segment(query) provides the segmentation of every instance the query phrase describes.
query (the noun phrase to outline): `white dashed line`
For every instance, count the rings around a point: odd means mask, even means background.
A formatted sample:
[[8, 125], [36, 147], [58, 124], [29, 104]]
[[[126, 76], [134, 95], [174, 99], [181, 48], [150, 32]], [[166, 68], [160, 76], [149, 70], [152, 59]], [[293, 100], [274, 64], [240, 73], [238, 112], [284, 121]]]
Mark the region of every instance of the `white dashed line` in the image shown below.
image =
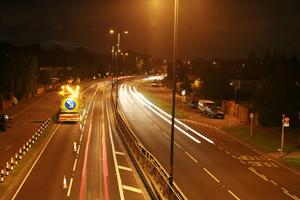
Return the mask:
[[79, 156], [80, 148], [80, 144], [78, 146], [77, 153]]
[[115, 154], [118, 155], [126, 155], [122, 152], [120, 152], [116, 151]]
[[279, 185], [277, 183], [272, 180], [270, 181], [273, 185], [277, 186], [275, 185]]
[[128, 171], [132, 171], [132, 169], [124, 166], [119, 165], [118, 168], [124, 170]]
[[70, 179], [69, 189], [68, 187], [67, 197], [69, 197], [71, 192], [73, 180], [73, 178]]
[[76, 157], [73, 167], [73, 172], [75, 172], [76, 167], [77, 163], [77, 159]]
[[174, 140], [175, 146], [176, 144], [179, 148], [183, 148], [175, 141]]
[[213, 179], [219, 183], [221, 182], [211, 173], [205, 168], [203, 168]]
[[238, 200], [240, 200], [231, 190], [227, 190], [230, 194]]
[[81, 134], [80, 139], [80, 144], [82, 142], [83, 134]]
[[258, 173], [254, 168], [250, 167], [248, 169], [260, 177], [266, 181], [270, 181], [263, 175]]
[[192, 156], [187, 152], [185, 152], [194, 162], [198, 163], [198, 161]]
[[232, 154], [228, 151], [224, 151], [229, 155], [230, 155]]
[[219, 146], [217, 147], [222, 150], [223, 150], [223, 147]]
[[139, 189], [134, 187], [123, 185], [123, 189], [134, 192], [138, 193], [142, 193], [143, 192]]

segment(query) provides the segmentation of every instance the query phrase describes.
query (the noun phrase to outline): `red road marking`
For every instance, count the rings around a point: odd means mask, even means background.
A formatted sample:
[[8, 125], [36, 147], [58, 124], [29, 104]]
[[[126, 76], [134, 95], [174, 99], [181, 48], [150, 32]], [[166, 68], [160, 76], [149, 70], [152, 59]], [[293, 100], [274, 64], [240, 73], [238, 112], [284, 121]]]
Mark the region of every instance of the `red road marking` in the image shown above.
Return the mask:
[[105, 137], [105, 133], [103, 133], [102, 144], [102, 149], [103, 163], [104, 167], [103, 168], [104, 178], [104, 182], [105, 196], [105, 200], [109, 200], [108, 182], [108, 172], [107, 157], [106, 152]]
[[86, 182], [86, 171], [87, 157], [89, 146], [90, 141], [91, 129], [91, 123], [90, 123], [88, 135], [87, 145], [85, 151], [84, 163], [82, 171], [82, 175], [80, 187], [80, 198], [78, 199], [82, 200], [86, 199], [84, 197], [84, 193]]

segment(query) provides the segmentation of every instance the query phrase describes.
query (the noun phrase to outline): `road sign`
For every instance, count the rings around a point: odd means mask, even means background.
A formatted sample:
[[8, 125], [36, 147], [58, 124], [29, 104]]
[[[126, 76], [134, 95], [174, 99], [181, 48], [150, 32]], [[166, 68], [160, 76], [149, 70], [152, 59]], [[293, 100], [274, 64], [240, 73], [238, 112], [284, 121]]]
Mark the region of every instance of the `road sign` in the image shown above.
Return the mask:
[[253, 119], [254, 117], [254, 113], [250, 113], [250, 119]]
[[68, 110], [72, 110], [76, 107], [76, 103], [73, 99], [69, 98], [65, 101], [65, 106]]
[[288, 117], [284, 117], [283, 122], [283, 126], [285, 127], [289, 127], [289, 118]]

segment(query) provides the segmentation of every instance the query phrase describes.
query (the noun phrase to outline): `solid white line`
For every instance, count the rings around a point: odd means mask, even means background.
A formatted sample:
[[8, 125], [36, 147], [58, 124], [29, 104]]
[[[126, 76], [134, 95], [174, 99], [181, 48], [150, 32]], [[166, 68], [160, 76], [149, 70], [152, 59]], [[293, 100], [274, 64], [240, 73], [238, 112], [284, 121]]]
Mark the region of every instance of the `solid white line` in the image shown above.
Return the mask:
[[192, 156], [187, 152], [185, 152], [194, 162], [198, 163], [198, 161]]
[[108, 112], [107, 103], [106, 105], [106, 109], [108, 122], [109, 134], [111, 142], [111, 146], [113, 154], [113, 159], [115, 167], [115, 170], [116, 172], [118, 185], [120, 198], [121, 200], [125, 200], [124, 193], [122, 186], [122, 181], [120, 175], [120, 173], [117, 167], [118, 165], [118, 163], [116, 157], [116, 153], [114, 145], [114, 141], [113, 140], [111, 126], [110, 121], [110, 117]]
[[139, 189], [134, 187], [123, 185], [123, 189], [138, 193], [142, 193], [143, 192]]
[[213, 179], [219, 183], [221, 182], [211, 173], [205, 168], [203, 168]]
[[69, 197], [71, 192], [73, 180], [73, 178], [70, 179], [69, 189], [68, 187], [67, 197]]
[[230, 194], [238, 200], [240, 200], [231, 190], [227, 190]]
[[21, 184], [14, 195], [12, 199], [13, 200], [14, 200], [22, 187], [30, 174], [33, 169], [41, 156], [44, 151], [52, 138], [53, 137], [55, 133], [58, 129], [60, 125], [59, 123], [58, 125], [54, 131], [53, 132], [51, 136], [44, 147], [43, 148], [39, 155], [35, 161], [27, 174], [23, 180]]
[[116, 151], [115, 154], [120, 155], [126, 155], [122, 152], [120, 152]]
[[73, 171], [74, 173], [76, 168], [77, 162], [77, 158], [76, 158], [74, 163], [73, 166]]
[[119, 165], [118, 168], [124, 170], [128, 171], [132, 171], [132, 169], [131, 168]]

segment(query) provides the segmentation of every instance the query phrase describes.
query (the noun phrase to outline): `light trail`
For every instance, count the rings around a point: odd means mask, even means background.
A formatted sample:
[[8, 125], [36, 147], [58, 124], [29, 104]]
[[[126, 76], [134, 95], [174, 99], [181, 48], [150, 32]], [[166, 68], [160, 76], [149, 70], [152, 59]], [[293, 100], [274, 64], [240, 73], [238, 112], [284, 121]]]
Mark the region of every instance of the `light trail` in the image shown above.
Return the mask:
[[[133, 92], [131, 87], [129, 87], [130, 92], [131, 92], [136, 99], [141, 103], [146, 106], [153, 112], [164, 120], [168, 123], [171, 124], [171, 121], [169, 120], [165, 117], [150, 106], [146, 103], [144, 103], [142, 99], [139, 97], [137, 93]], [[188, 133], [176, 125], [175, 126], [176, 130], [177, 129], [185, 135], [197, 143], [202, 143], [194, 137], [192, 136]]]

